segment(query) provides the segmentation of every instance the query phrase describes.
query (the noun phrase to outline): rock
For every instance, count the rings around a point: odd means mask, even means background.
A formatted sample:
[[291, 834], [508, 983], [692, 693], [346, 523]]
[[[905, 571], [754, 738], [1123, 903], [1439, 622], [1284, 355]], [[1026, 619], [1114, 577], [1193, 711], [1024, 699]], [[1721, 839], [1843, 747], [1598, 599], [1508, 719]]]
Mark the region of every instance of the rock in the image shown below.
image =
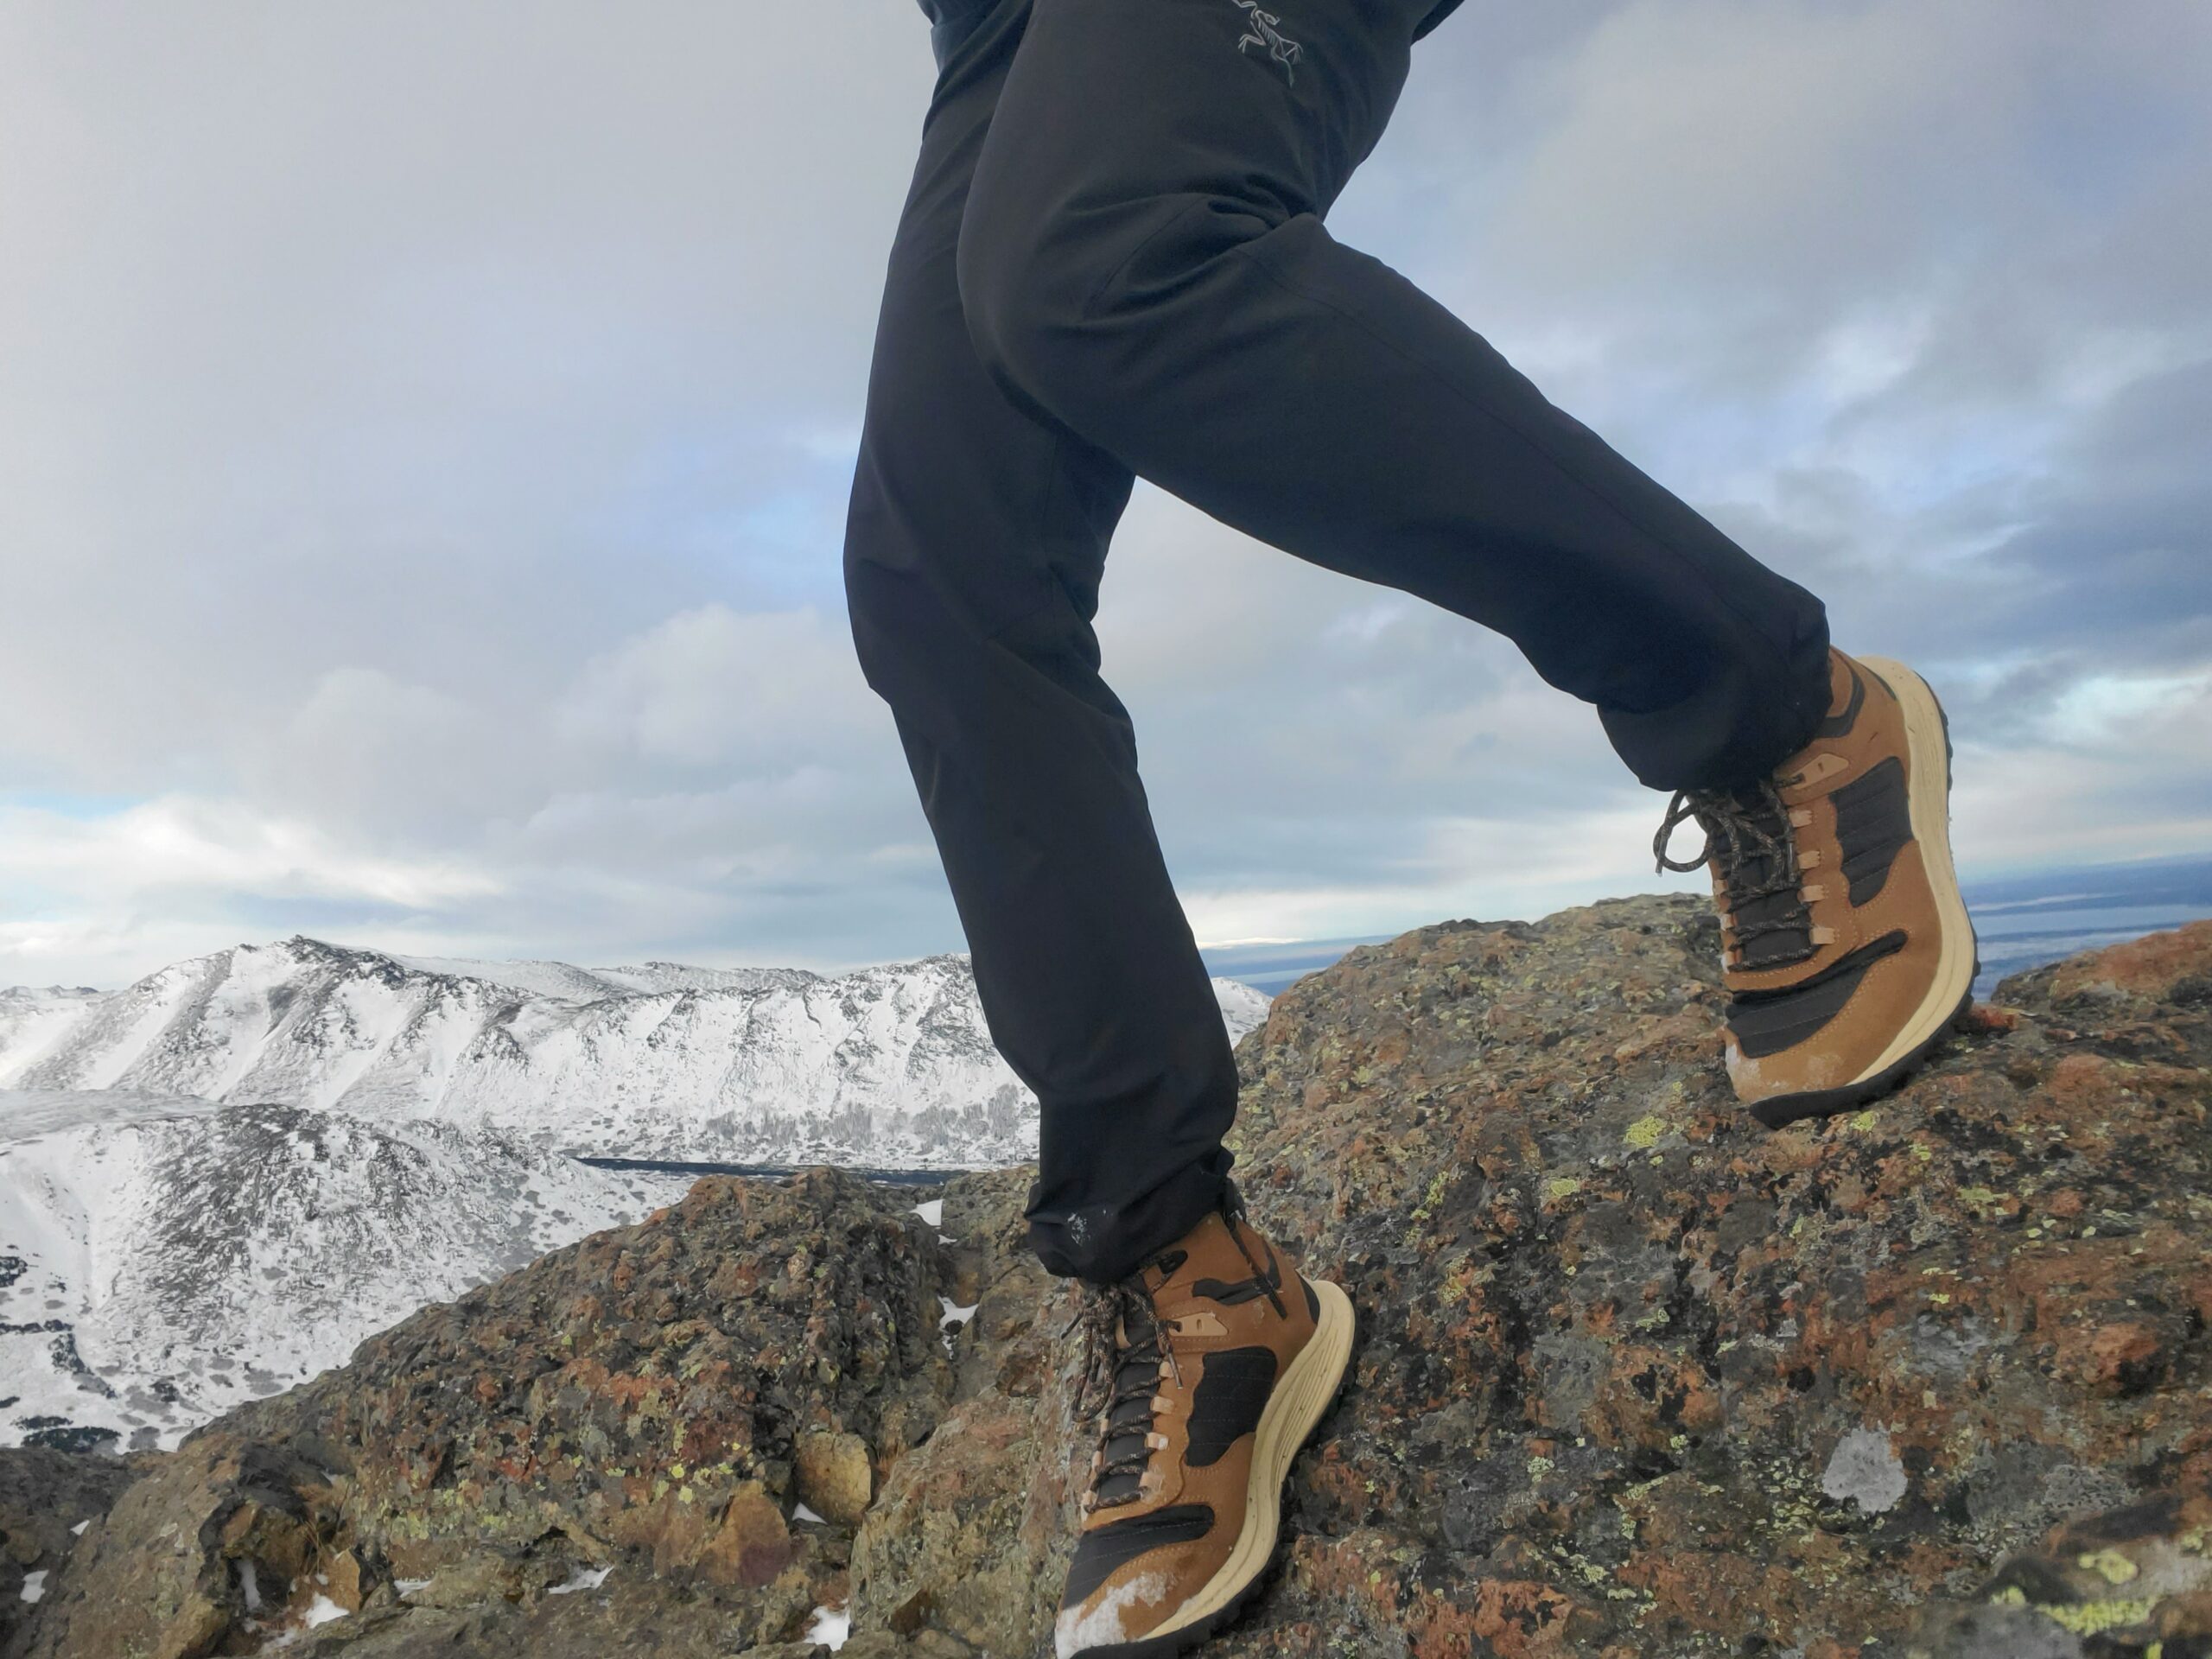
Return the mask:
[[[1535, 925], [1446, 923], [1365, 948], [1291, 987], [1237, 1051], [1245, 1085], [1234, 1147], [1254, 1213], [1316, 1268], [1351, 1287], [1363, 1326], [1351, 1386], [1293, 1475], [1281, 1569], [1213, 1654], [1630, 1658], [1796, 1652], [1811, 1659], [2034, 1651], [2134, 1653], [2195, 1618], [2208, 1535], [2186, 1520], [2212, 1478], [2212, 1179], [2208, 1178], [2212, 925], [2139, 942], [2018, 977], [1898, 1096], [1827, 1122], [1766, 1133], [1738, 1109], [1718, 1065], [1714, 924], [1703, 900], [1649, 898], [1575, 909]], [[1037, 1351], [1035, 1394], [970, 1393], [887, 1484], [855, 1546], [855, 1628], [888, 1629], [904, 1610], [995, 1655], [1041, 1652], [1071, 1532], [1066, 1475], [1085, 1451], [1059, 1419], [1066, 1376]], [[2007, 1579], [2055, 1522], [2168, 1504], [2155, 1538], [2180, 1561], [2143, 1610], [2080, 1577], [2033, 1589]]]
[[[610, 1571], [614, 1603], [636, 1615], [664, 1601], [671, 1631], [696, 1625], [698, 1652], [724, 1654], [735, 1643], [795, 1640], [826, 1589], [844, 1586], [845, 1536], [794, 1538], [786, 1525], [801, 1439], [818, 1436], [842, 1453], [877, 1440], [902, 1447], [941, 1416], [953, 1373], [938, 1337], [937, 1288], [944, 1271], [934, 1239], [914, 1236], [898, 1198], [841, 1172], [817, 1169], [785, 1184], [711, 1179], [644, 1225], [599, 1233], [451, 1304], [429, 1307], [363, 1344], [346, 1367], [236, 1413], [193, 1439], [124, 1496], [96, 1549], [79, 1549], [64, 1577], [54, 1659], [127, 1652], [135, 1641], [154, 1659], [200, 1654], [246, 1631], [297, 1622], [289, 1587], [308, 1561], [321, 1574], [312, 1592], [373, 1615], [374, 1631], [337, 1619], [308, 1633], [322, 1646], [460, 1643], [463, 1651], [523, 1652], [573, 1639], [578, 1652], [613, 1649], [600, 1597], [563, 1590], [576, 1574]], [[257, 1613], [240, 1587], [238, 1563], [253, 1559], [273, 1605]], [[378, 1583], [413, 1586], [383, 1613], [368, 1606]], [[854, 1475], [843, 1459], [834, 1465], [849, 1496]]]
[[847, 1526], [858, 1526], [872, 1497], [874, 1472], [868, 1444], [855, 1433], [817, 1432], [802, 1433], [796, 1446], [797, 1478], [798, 1498], [829, 1520]]
[[[619, 1570], [597, 1589], [562, 1594], [533, 1592], [515, 1602], [498, 1599], [466, 1607], [425, 1611], [397, 1609], [321, 1625], [285, 1652], [285, 1659], [614, 1659], [614, 1656], [651, 1656], [651, 1659], [729, 1659], [735, 1654], [817, 1656], [818, 1645], [800, 1641], [758, 1643], [747, 1632], [759, 1620], [733, 1616], [733, 1604], [695, 1585], [639, 1575], [627, 1578]], [[797, 1592], [780, 1602], [777, 1616], [796, 1636], [811, 1610]]]
[[151, 1659], [199, 1659], [255, 1615], [268, 1620], [314, 1599], [313, 1574], [346, 1546], [338, 1495], [321, 1468], [296, 1450], [246, 1440], [219, 1431], [202, 1433], [125, 1489], [105, 1516], [86, 1531], [58, 1583], [32, 1651], [41, 1659], [111, 1659], [121, 1654]]
[[[1289, 988], [1243, 1044], [1237, 1173], [1257, 1218], [1313, 1268], [1351, 1289], [1362, 1325], [1346, 1393], [1292, 1475], [1281, 1567], [1207, 1659], [1718, 1659], [1732, 1657], [2183, 1659], [2212, 1649], [2212, 925], [2153, 938], [2013, 978], [1900, 1093], [1862, 1112], [1769, 1134], [1738, 1109], [1719, 1065], [1715, 926], [1702, 899], [1641, 898], [1569, 911], [1538, 925], [1444, 923], [1360, 950]], [[810, 1656], [813, 1609], [849, 1604], [855, 1630], [840, 1659], [1036, 1659], [1046, 1651], [1089, 1442], [1069, 1421], [1071, 1299], [1026, 1251], [1026, 1170], [951, 1180], [938, 1234], [897, 1196], [826, 1171], [778, 1184], [712, 1179], [645, 1226], [601, 1234], [371, 1340], [338, 1372], [236, 1414], [144, 1470], [69, 1554], [32, 1652], [48, 1656], [243, 1649], [293, 1618], [289, 1603], [247, 1630], [240, 1563], [294, 1597], [303, 1581], [359, 1611], [289, 1637], [307, 1658]], [[976, 1310], [944, 1344], [938, 1298]]]
[[40, 1445], [0, 1450], [0, 1659], [16, 1659], [28, 1651], [51, 1605], [60, 1570], [91, 1524], [105, 1515], [137, 1472], [134, 1466], [110, 1456], [66, 1452]]
[[940, 1630], [924, 1629], [915, 1635], [910, 1645], [910, 1650], [914, 1659], [973, 1659], [974, 1650], [967, 1643]]
[[927, 1445], [893, 1468], [855, 1541], [853, 1568], [856, 1631], [950, 1635], [986, 1656], [1027, 1654], [1034, 1649], [1058, 1600], [1058, 1574], [1050, 1567], [1077, 1513], [1065, 1466], [1066, 1363], [1073, 1357], [1056, 1338], [1073, 1306], [1028, 1249], [1022, 1210], [1034, 1171], [1024, 1168], [958, 1177], [946, 1189], [943, 1216], [957, 1280], [951, 1293], [976, 1310], [954, 1337], [955, 1406]]
[[1971, 1603], [1937, 1603], [1927, 1611], [1910, 1650], [1916, 1654], [1981, 1659], [2047, 1653], [2071, 1657], [2089, 1651], [2170, 1654], [2178, 1659], [2212, 1649], [2212, 1496], [2164, 1492], [2118, 1509], [2075, 1517], [2005, 1561]]

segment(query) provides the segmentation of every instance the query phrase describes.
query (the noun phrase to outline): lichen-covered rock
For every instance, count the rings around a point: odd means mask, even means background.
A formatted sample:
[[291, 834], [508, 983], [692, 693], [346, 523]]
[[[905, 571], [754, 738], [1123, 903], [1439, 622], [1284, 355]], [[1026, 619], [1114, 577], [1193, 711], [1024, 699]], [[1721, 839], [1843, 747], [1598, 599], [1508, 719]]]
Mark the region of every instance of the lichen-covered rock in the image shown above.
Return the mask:
[[641, 1226], [597, 1234], [452, 1304], [429, 1308], [362, 1345], [346, 1368], [300, 1390], [269, 1419], [350, 1451], [350, 1515], [404, 1575], [435, 1563], [454, 1546], [527, 1543], [554, 1526], [575, 1541], [668, 1550], [692, 1563], [694, 1541], [750, 1483], [789, 1513], [798, 1443], [808, 1433], [851, 1434], [874, 1452], [894, 1457], [932, 1426], [951, 1379], [938, 1334], [936, 1243], [893, 1197], [841, 1172], [817, 1169], [787, 1185], [712, 1178]]
[[41, 1659], [195, 1659], [251, 1622], [272, 1622], [311, 1605], [330, 1560], [346, 1549], [336, 1495], [321, 1468], [295, 1450], [216, 1433], [203, 1434], [127, 1487], [104, 1516], [94, 1518], [69, 1558], [30, 1650]]
[[796, 1449], [796, 1475], [798, 1499], [827, 1519], [845, 1526], [858, 1527], [873, 1496], [874, 1471], [868, 1443], [854, 1433], [828, 1431], [809, 1431], [799, 1435]]
[[[193, 1440], [130, 1491], [64, 1575], [68, 1659], [132, 1650], [183, 1659], [285, 1622], [297, 1564], [269, 1560], [271, 1545], [232, 1535], [241, 1513], [225, 1459], [283, 1463], [283, 1502], [315, 1566], [310, 1594], [359, 1616], [315, 1628], [314, 1643], [365, 1641], [372, 1625], [402, 1652], [417, 1621], [435, 1624], [465, 1651], [551, 1651], [562, 1631], [586, 1631], [603, 1602], [560, 1590], [576, 1573], [612, 1573], [623, 1607], [666, 1599], [676, 1624], [696, 1623], [702, 1654], [741, 1642], [794, 1639], [824, 1596], [842, 1597], [849, 1531], [790, 1527], [800, 1443], [835, 1446], [848, 1493], [874, 1458], [893, 1462], [941, 1415], [953, 1375], [938, 1336], [938, 1247], [904, 1199], [838, 1171], [817, 1170], [779, 1184], [710, 1179], [641, 1226], [600, 1233], [450, 1304], [429, 1307], [362, 1345], [350, 1363], [289, 1395], [246, 1408]], [[258, 1554], [277, 1604], [257, 1611], [241, 1589], [238, 1565]]]
[[[2193, 1628], [2208, 1537], [2190, 1516], [2212, 1477], [2211, 1185], [2212, 926], [2139, 942], [2015, 979], [1904, 1092], [1847, 1117], [1770, 1134], [1739, 1112], [1715, 1059], [1720, 1004], [1710, 907], [1694, 899], [1637, 899], [1568, 912], [1537, 925], [1445, 923], [1353, 954], [1287, 989], [1238, 1052], [1246, 1086], [1234, 1146], [1255, 1216], [1352, 1292], [1363, 1326], [1351, 1385], [1294, 1477], [1282, 1569], [1217, 1652], [1230, 1656], [1671, 1656], [1764, 1654], [1994, 1653], [2030, 1629], [2070, 1654], [2091, 1623], [2111, 1654]], [[1059, 1421], [1063, 1376], [1040, 1357], [1047, 1384], [1028, 1402], [971, 1398], [893, 1478], [856, 1545], [856, 1611], [864, 1628], [895, 1616], [995, 1634], [991, 1653], [1039, 1653], [1069, 1529], [1053, 1525], [1078, 1448]], [[2141, 1545], [2168, 1565], [2114, 1624], [2082, 1580], [2013, 1582], [2048, 1528], [2097, 1511], [2152, 1517]], [[1942, 1606], [1987, 1627], [1969, 1647]]]
[[29, 1650], [52, 1599], [60, 1571], [92, 1522], [105, 1513], [137, 1474], [137, 1467], [109, 1455], [67, 1452], [41, 1446], [0, 1449], [0, 1659], [21, 1659]]
[[2164, 1492], [2113, 1510], [2078, 1517], [2055, 1529], [2034, 1548], [2011, 1557], [1974, 1603], [1937, 1602], [1925, 1611], [1910, 1653], [1953, 1659], [2003, 1659], [2022, 1651], [2050, 1653], [2059, 1659], [2084, 1659], [2093, 1641], [2100, 1652], [2143, 1652], [2187, 1659], [2212, 1650], [2212, 1497]]
[[947, 1186], [943, 1210], [957, 1295], [976, 1309], [956, 1336], [957, 1403], [928, 1444], [895, 1467], [854, 1543], [853, 1577], [856, 1631], [867, 1636], [950, 1634], [985, 1656], [1033, 1653], [1058, 1601], [1058, 1567], [1076, 1518], [1065, 1436], [1066, 1345], [1056, 1340], [1068, 1314], [1061, 1287], [1028, 1251], [1021, 1211], [1033, 1171], [1027, 1168], [958, 1177]]

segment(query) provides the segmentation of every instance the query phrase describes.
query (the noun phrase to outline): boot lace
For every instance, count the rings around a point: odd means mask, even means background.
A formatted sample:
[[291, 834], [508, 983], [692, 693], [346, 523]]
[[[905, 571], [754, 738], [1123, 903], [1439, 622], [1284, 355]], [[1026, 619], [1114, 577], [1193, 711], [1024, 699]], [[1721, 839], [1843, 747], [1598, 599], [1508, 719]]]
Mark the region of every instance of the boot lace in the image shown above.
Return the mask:
[[1140, 1273], [1110, 1285], [1078, 1281], [1078, 1309], [1063, 1335], [1080, 1325], [1083, 1343], [1080, 1379], [1073, 1412], [1078, 1421], [1103, 1410], [1091, 1490], [1083, 1500], [1085, 1510], [1135, 1502], [1142, 1493], [1142, 1479], [1153, 1450], [1153, 1401], [1164, 1363], [1181, 1384], [1179, 1364], [1151, 1292]]
[[[1685, 790], [1675, 792], [1652, 844], [1659, 871], [1688, 872], [1712, 864], [1720, 877], [1734, 931], [1738, 965], [1780, 966], [1809, 958], [1815, 952], [1810, 911], [1801, 892], [1802, 874], [1790, 816], [1779, 790], [1798, 780], [1794, 777], [1763, 779], [1749, 791]], [[1685, 861], [1669, 857], [1669, 846], [1678, 826], [1694, 818], [1707, 836], [1698, 855]]]

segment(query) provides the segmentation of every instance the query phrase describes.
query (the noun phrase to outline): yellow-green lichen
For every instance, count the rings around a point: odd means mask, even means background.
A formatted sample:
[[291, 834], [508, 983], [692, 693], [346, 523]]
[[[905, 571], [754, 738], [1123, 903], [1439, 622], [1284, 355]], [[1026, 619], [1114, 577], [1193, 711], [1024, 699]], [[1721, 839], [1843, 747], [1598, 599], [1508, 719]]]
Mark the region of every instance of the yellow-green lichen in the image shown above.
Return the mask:
[[1421, 1205], [1411, 1212], [1411, 1218], [1417, 1222], [1427, 1222], [1432, 1218], [1436, 1206], [1441, 1202], [1449, 1179], [1449, 1172], [1440, 1170], [1433, 1177], [1423, 1196]]
[[1545, 1194], [1547, 1201], [1556, 1203], [1581, 1191], [1583, 1184], [1580, 1179], [1569, 1176], [1553, 1177], [1546, 1185]]
[[1629, 1126], [1624, 1138], [1629, 1147], [1640, 1150], [1649, 1149], [1668, 1132], [1669, 1125], [1664, 1118], [1655, 1114], [1643, 1116]]
[[2078, 1636], [2092, 1637], [2119, 1626], [2135, 1624], [2148, 1617], [2155, 1603], [2151, 1598], [2137, 1599], [2105, 1599], [2075, 1605], [2036, 1605], [2036, 1610]]
[[2107, 1548], [2079, 1556], [2076, 1562], [2082, 1568], [2096, 1573], [2108, 1582], [2116, 1586], [2129, 1582], [2139, 1575], [2139, 1568], [2133, 1560], [2117, 1550]]

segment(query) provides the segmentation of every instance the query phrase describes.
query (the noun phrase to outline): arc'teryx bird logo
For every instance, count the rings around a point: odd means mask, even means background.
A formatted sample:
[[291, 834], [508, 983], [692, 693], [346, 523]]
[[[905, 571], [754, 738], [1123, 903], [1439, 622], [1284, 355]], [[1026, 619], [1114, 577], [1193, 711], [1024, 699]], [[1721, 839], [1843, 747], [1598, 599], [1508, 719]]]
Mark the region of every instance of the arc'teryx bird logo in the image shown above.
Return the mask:
[[1281, 35], [1276, 28], [1281, 17], [1262, 9], [1259, 0], [1234, 0], [1236, 4], [1248, 11], [1249, 31], [1241, 36], [1237, 43], [1240, 53], [1255, 45], [1267, 48], [1272, 59], [1284, 66], [1288, 84], [1294, 85], [1294, 65], [1301, 56], [1302, 46]]

